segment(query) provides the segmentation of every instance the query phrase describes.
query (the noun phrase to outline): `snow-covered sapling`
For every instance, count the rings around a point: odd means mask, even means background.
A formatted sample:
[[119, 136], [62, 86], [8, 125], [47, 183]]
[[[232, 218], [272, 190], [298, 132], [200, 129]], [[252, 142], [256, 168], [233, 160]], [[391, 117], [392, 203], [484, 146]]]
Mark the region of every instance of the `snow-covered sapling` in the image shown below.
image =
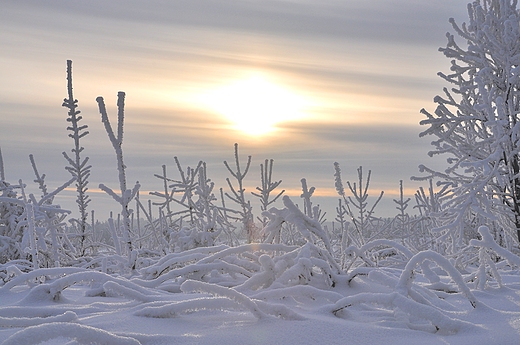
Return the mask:
[[410, 202], [411, 198], [404, 199], [403, 184], [403, 180], [400, 180], [399, 199], [392, 199], [397, 204], [396, 208], [400, 213], [395, 217], [396, 225], [400, 234], [402, 244], [404, 244], [404, 239], [407, 235], [408, 231], [407, 225], [409, 224], [410, 217], [406, 210], [409, 206], [408, 203]]
[[73, 157], [70, 157], [66, 152], [62, 152], [69, 165], [64, 168], [76, 179], [76, 190], [77, 196], [76, 201], [80, 215], [79, 219], [70, 220], [77, 225], [79, 232], [79, 250], [82, 255], [85, 255], [87, 236], [88, 238], [88, 205], [91, 200], [87, 193], [88, 178], [90, 177], [90, 173], [91, 165], [88, 165], [89, 157], [83, 157], [81, 152], [85, 149], [80, 145], [80, 140], [90, 133], [87, 130], [88, 126], [85, 124], [81, 125], [82, 116], [77, 108], [78, 99], [74, 99], [73, 93], [72, 72], [72, 61], [67, 59], [67, 81], [68, 97], [64, 99], [63, 106], [69, 109], [67, 121], [71, 124], [66, 128], [70, 132], [68, 136], [74, 140], [74, 146], [72, 149]]
[[101, 116], [101, 119], [104, 125], [110, 141], [114, 149], [116, 154], [118, 174], [120, 186], [121, 195], [117, 195], [113, 190], [101, 183], [98, 187], [111, 196], [121, 205], [122, 209], [123, 225], [123, 236], [126, 246], [127, 253], [129, 260], [129, 265], [132, 269], [136, 267], [132, 259], [133, 255], [132, 253], [133, 249], [132, 236], [130, 222], [130, 215], [131, 211], [129, 207], [130, 202], [136, 195], [140, 187], [138, 181], [132, 190], [127, 188], [127, 184], [125, 171], [126, 167], [123, 162], [123, 152], [122, 148], [123, 138], [124, 108], [124, 104], [125, 92], [118, 92], [118, 99], [117, 103], [118, 109], [118, 115], [117, 134], [115, 134], [108, 117], [103, 97], [96, 98]]
[[[256, 187], [259, 193], [251, 192], [251, 194], [259, 198], [261, 203], [260, 207], [262, 212], [267, 211], [269, 206], [275, 202], [286, 191], [284, 190], [280, 191], [274, 198], [270, 200], [270, 194], [280, 185], [282, 181], [272, 182], [272, 173], [274, 160], [272, 159], [270, 160], [266, 159], [264, 164], [260, 164], [261, 187]], [[264, 228], [267, 224], [269, 220], [265, 217], [261, 218], [258, 218]]]
[[359, 185], [357, 186], [355, 182], [352, 185], [348, 180], [347, 184], [354, 198], [348, 197], [350, 202], [358, 212], [358, 217], [352, 219], [355, 225], [357, 221], [360, 230], [363, 235], [369, 236], [370, 228], [370, 221], [373, 217], [374, 211], [384, 194], [384, 191], [381, 191], [380, 194], [370, 209], [368, 206], [368, 191], [370, 183], [371, 173], [370, 169], [366, 178], [366, 183], [363, 187], [363, 171], [361, 166], [357, 169], [358, 175], [358, 181]]
[[242, 223], [247, 236], [248, 243], [250, 243], [254, 240], [255, 234], [255, 226], [250, 201], [246, 200], [245, 196], [244, 179], [248, 172], [251, 162], [251, 156], [249, 156], [244, 171], [241, 170], [239, 159], [238, 145], [236, 142], [234, 146], [235, 166], [236, 171], [232, 170], [225, 160], [224, 164], [230, 173], [237, 181], [238, 185], [237, 190], [233, 186], [229, 178], [225, 178], [231, 191], [231, 194], [225, 193], [226, 196], [241, 207], [241, 211], [239, 212]]

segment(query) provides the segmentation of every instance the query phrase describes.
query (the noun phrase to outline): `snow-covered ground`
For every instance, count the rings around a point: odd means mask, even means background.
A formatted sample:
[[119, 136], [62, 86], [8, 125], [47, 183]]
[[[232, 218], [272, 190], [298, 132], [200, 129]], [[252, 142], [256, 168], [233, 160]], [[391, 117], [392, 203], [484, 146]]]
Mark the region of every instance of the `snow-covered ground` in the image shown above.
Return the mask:
[[[65, 289], [61, 301], [51, 301], [42, 296], [28, 298], [29, 289], [17, 289], [12, 292], [1, 291], [0, 339], [5, 340], [4, 344], [70, 344], [70, 340], [76, 337], [79, 344], [83, 344], [95, 339], [101, 339], [107, 344], [116, 344], [115, 336], [127, 337], [121, 344], [134, 344], [129, 338], [135, 339], [142, 344], [368, 344], [518, 344], [520, 337], [520, 278], [508, 277], [506, 287], [474, 293], [486, 307], [473, 309], [461, 294], [446, 295], [445, 307], [450, 309], [449, 316], [467, 322], [466, 326], [455, 334], [435, 333], [410, 329], [397, 310], [369, 305], [357, 306], [340, 317], [324, 310], [332, 302], [323, 298], [314, 300], [300, 296], [280, 301], [289, 306], [303, 316], [304, 320], [258, 319], [248, 311], [195, 311], [168, 318], [149, 318], [135, 315], [146, 303], [123, 297], [85, 297], [86, 287], [76, 286]], [[347, 295], [362, 293], [391, 293], [392, 289], [366, 278], [355, 279], [350, 288], [338, 289]], [[189, 294], [172, 294], [170, 300], [179, 301], [202, 296]]]
[[[277, 344], [518, 344], [520, 337], [520, 273], [515, 264], [519, 259], [511, 254], [496, 264], [486, 260], [482, 250], [480, 257], [487, 265], [461, 275], [450, 261], [431, 251], [421, 252], [401, 264], [367, 267], [360, 264], [356, 269], [330, 274], [311, 244], [298, 248], [280, 245], [260, 244], [235, 247], [198, 248], [181, 253], [171, 254], [127, 276], [74, 267], [43, 269], [22, 273], [13, 266], [3, 269], [10, 277], [0, 289], [0, 338], [5, 345], [24, 344]], [[486, 242], [485, 232], [484, 240], [471, 243], [476, 247]], [[109, 269], [105, 261], [101, 270]]]

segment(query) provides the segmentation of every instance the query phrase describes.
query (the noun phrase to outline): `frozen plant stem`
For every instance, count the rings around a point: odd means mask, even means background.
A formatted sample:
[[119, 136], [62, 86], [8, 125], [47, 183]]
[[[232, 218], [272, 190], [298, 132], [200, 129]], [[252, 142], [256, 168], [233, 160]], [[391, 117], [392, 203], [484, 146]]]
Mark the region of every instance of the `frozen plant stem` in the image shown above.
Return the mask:
[[[272, 182], [273, 159], [270, 160], [266, 159], [264, 164], [260, 164], [261, 187], [255, 187], [260, 193], [251, 192], [251, 194], [259, 198], [261, 202], [261, 211], [267, 211], [269, 206], [277, 200], [285, 191], [284, 189], [276, 195], [272, 200], [269, 200], [271, 191], [272, 192], [280, 185], [282, 181]], [[265, 216], [261, 219], [259, 218], [264, 228], [267, 225], [268, 221]]]
[[0, 181], [5, 181], [5, 173], [3, 160], [1, 148], [0, 149]]
[[397, 204], [396, 209], [400, 211], [400, 212], [395, 219], [398, 220], [398, 226], [400, 227], [401, 237], [401, 241], [404, 245], [404, 238], [406, 235], [406, 225], [408, 221], [408, 214], [406, 213], [406, 209], [411, 199], [410, 198], [404, 199], [403, 184], [403, 180], [400, 180], [400, 195], [399, 199], [392, 200]]
[[366, 182], [365, 186], [363, 186], [363, 171], [361, 166], [357, 169], [358, 175], [358, 187], [355, 183], [351, 184], [348, 180], [347, 184], [355, 200], [355, 203], [350, 196], [349, 199], [350, 203], [357, 209], [359, 215], [357, 219], [353, 219], [354, 224], [359, 223], [359, 229], [362, 235], [370, 235], [367, 233], [369, 230], [368, 223], [373, 216], [374, 211], [377, 205], [381, 200], [385, 192], [382, 191], [372, 207], [368, 210], [368, 201], [367, 203], [371, 174], [371, 170], [368, 171]]
[[35, 239], [36, 234], [35, 217], [33, 205], [27, 202], [26, 207], [27, 225], [28, 223], [27, 229], [29, 241], [30, 248], [29, 252], [31, 256], [31, 260], [34, 268], [39, 268], [38, 251], [36, 241], [36, 237]]
[[164, 191], [165, 201], [165, 205], [167, 212], [168, 216], [171, 212], [170, 206], [171, 198], [172, 197], [170, 194], [168, 190], [168, 183], [166, 169], [166, 165], [162, 165], [162, 169], [163, 173], [162, 177], [163, 181]]
[[96, 98], [101, 116], [102, 122], [104, 125], [108, 135], [110, 142], [111, 142], [116, 154], [117, 164], [119, 175], [120, 188], [122, 193], [127, 190], [127, 186], [125, 172], [126, 167], [123, 162], [123, 153], [122, 149], [123, 135], [124, 113], [124, 104], [125, 92], [118, 92], [118, 99], [117, 103], [118, 109], [118, 117], [117, 136], [115, 135], [109, 120], [103, 98], [99, 97]]
[[[45, 184], [45, 174], [40, 175], [37, 168], [34, 158], [35, 157], [31, 154], [30, 153], [29, 157], [33, 170], [35, 174], [36, 178], [34, 182], [38, 183], [39, 187], [39, 188], [42, 192], [42, 197], [44, 197], [48, 194], [47, 190], [47, 186]], [[51, 204], [52, 203], [52, 199], [48, 199], [46, 203]]]
[[239, 160], [238, 145], [236, 142], [234, 145], [234, 150], [236, 169], [235, 173], [225, 160], [224, 164], [233, 177], [237, 180], [238, 185], [238, 189], [234, 188], [229, 178], [225, 178], [232, 193], [232, 195], [225, 193], [226, 196], [233, 201], [241, 206], [242, 210], [240, 213], [242, 222], [246, 231], [248, 243], [251, 243], [253, 239], [254, 224], [252, 212], [252, 208], [250, 202], [245, 200], [245, 190], [243, 187], [243, 181], [248, 172], [251, 162], [251, 156], [248, 156], [248, 160], [244, 172], [241, 171]]
[[308, 217], [313, 218], [313, 215], [311, 198], [315, 190], [315, 187], [308, 188], [306, 179], [302, 177], [301, 181], [302, 187], [302, 192], [301, 196], [304, 200], [304, 207], [305, 213]]
[[124, 109], [124, 104], [125, 92], [118, 92], [118, 99], [117, 103], [118, 109], [118, 114], [117, 137], [114, 133], [108, 117], [103, 97], [96, 98], [103, 123], [116, 154], [119, 177], [121, 196], [116, 195], [113, 190], [102, 184], [99, 187], [114, 198], [121, 205], [122, 209], [123, 225], [122, 223], [123, 233], [123, 238], [125, 242], [130, 266], [133, 270], [136, 263], [131, 261], [133, 248], [130, 224], [130, 215], [129, 202], [135, 197], [140, 186], [138, 181], [132, 190], [127, 189], [127, 185], [125, 171], [126, 167], [123, 162], [123, 153], [122, 149], [123, 137]]
[[68, 98], [65, 98], [62, 106], [69, 109], [67, 121], [71, 124], [66, 129], [71, 132], [67, 135], [74, 140], [74, 148], [70, 151], [74, 154], [72, 158], [65, 152], [62, 153], [69, 165], [64, 168], [76, 179], [76, 189], [77, 197], [76, 201], [80, 215], [80, 219], [76, 220], [80, 236], [80, 246], [79, 250], [84, 256], [86, 247], [88, 216], [87, 208], [91, 200], [87, 194], [88, 179], [90, 176], [91, 165], [87, 165], [89, 157], [82, 158], [81, 153], [84, 149], [80, 144], [80, 139], [89, 134], [87, 125], [80, 125], [79, 122], [82, 118], [77, 107], [78, 100], [74, 99], [73, 93], [72, 74], [72, 61], [67, 59], [67, 80]]

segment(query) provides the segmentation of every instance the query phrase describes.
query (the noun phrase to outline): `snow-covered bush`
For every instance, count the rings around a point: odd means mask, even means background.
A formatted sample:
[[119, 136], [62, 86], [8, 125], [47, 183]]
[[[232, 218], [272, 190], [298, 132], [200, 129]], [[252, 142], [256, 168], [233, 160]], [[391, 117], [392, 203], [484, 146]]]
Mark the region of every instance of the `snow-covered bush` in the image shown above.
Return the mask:
[[23, 235], [23, 228], [18, 224], [24, 211], [23, 203], [18, 198], [16, 188], [20, 188], [20, 186], [12, 185], [8, 182], [1, 179], [0, 184], [0, 263], [5, 263], [11, 260], [21, 259], [23, 251], [20, 246]]
[[[57, 267], [61, 265], [67, 265], [74, 261], [76, 253], [75, 249], [69, 239], [66, 225], [64, 221], [70, 211], [61, 209], [60, 205], [53, 205], [51, 201], [61, 191], [74, 182], [73, 178], [51, 193], [44, 189], [42, 198], [38, 201], [33, 194], [25, 195], [25, 186], [21, 180], [16, 187], [5, 181], [0, 181], [0, 185], [2, 196], [0, 196], [0, 264], [15, 260], [21, 260], [22, 266], [26, 267], [23, 260], [31, 263], [32, 268], [45, 267]], [[22, 196], [18, 196], [17, 189], [21, 192]]]
[[[179, 180], [168, 178], [166, 174], [166, 166], [163, 166], [163, 175], [154, 175], [164, 181], [164, 192], [153, 192], [149, 194], [165, 199], [161, 202], [152, 203], [159, 207], [159, 220], [152, 220], [150, 207], [148, 211], [141, 207], [149, 222], [148, 226], [161, 235], [158, 245], [166, 252], [178, 252], [202, 246], [212, 246], [217, 243], [218, 236], [224, 237], [223, 241], [231, 245], [237, 244], [238, 240], [234, 233], [234, 226], [227, 214], [236, 213], [236, 211], [229, 209], [225, 206], [222, 190], [220, 190], [220, 198], [223, 206], [215, 204], [218, 200], [214, 193], [215, 183], [207, 176], [207, 167], [205, 162], [200, 161], [196, 168], [189, 167], [184, 171], [178, 159], [174, 157], [180, 176]], [[175, 210], [174, 205], [180, 206], [180, 210]]]

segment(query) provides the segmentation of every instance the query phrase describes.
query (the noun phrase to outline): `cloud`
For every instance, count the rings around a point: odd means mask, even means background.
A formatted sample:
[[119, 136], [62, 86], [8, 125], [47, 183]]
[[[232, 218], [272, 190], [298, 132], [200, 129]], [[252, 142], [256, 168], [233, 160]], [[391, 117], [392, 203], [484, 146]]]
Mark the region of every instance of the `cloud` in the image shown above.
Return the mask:
[[439, 41], [439, 31], [442, 35], [448, 26], [447, 19], [452, 16], [459, 17], [465, 14], [465, 7], [462, 3], [446, 0], [422, 2], [406, 0], [372, 1], [357, 0], [351, 1], [247, 1], [221, 0], [162, 1], [114, 0], [110, 1], [96, 0], [86, 2], [76, 1], [53, 0], [43, 2], [32, 0], [20, 4], [12, 3], [5, 6], [4, 16], [12, 22], [21, 20], [21, 25], [32, 27], [43, 26], [69, 33], [83, 32], [86, 28], [95, 33], [113, 26], [112, 36], [117, 37], [126, 31], [135, 34], [147, 34], [141, 29], [147, 25], [175, 28], [185, 26], [212, 30], [219, 29], [244, 33], [261, 33], [273, 36], [310, 37], [324, 37], [328, 39], [355, 39], [361, 41], [369, 40], [413, 44], [426, 44]]
[[[178, 156], [184, 164], [194, 166], [200, 160], [207, 160], [211, 178], [224, 187], [226, 172], [222, 160], [233, 160], [233, 144], [238, 141], [244, 158], [253, 155], [250, 185], [257, 183], [259, 165], [265, 158], [275, 158], [275, 172], [291, 190], [297, 190], [300, 178], [307, 177], [310, 183], [322, 188], [332, 188], [333, 161], [339, 161], [349, 179], [354, 179], [358, 165], [373, 170], [375, 187], [397, 186], [398, 181], [415, 173], [417, 165], [427, 160], [428, 139], [419, 139], [419, 108], [433, 108], [432, 99], [443, 87], [435, 72], [449, 69], [448, 61], [435, 51], [445, 43], [444, 33], [451, 28], [446, 20], [451, 16], [464, 19], [466, 2], [446, 0], [418, 1], [412, 0], [278, 1], [184, 0], [179, 1], [95, 0], [89, 1], [31, 1], [3, 3], [0, 15], [0, 44], [3, 48], [0, 58], [0, 140], [8, 178], [33, 180], [27, 156], [34, 153], [41, 171], [47, 173], [50, 184], [57, 185], [68, 178], [61, 153], [72, 145], [65, 131], [66, 110], [60, 105], [66, 95], [65, 59], [74, 60], [74, 93], [91, 134], [84, 139], [85, 153], [91, 157], [93, 189], [100, 181], [117, 187], [114, 154], [101, 124], [95, 101], [98, 95], [104, 96], [110, 116], [114, 116], [117, 90], [127, 91], [127, 99], [124, 149], [130, 182], [139, 179], [145, 189], [162, 188], [153, 176], [165, 164], [173, 167], [173, 156]], [[253, 140], [229, 129], [229, 124], [222, 118], [196, 104], [196, 95], [235, 79], [252, 70], [265, 72], [282, 85], [314, 102], [309, 119], [279, 124], [280, 129], [272, 135]]]

